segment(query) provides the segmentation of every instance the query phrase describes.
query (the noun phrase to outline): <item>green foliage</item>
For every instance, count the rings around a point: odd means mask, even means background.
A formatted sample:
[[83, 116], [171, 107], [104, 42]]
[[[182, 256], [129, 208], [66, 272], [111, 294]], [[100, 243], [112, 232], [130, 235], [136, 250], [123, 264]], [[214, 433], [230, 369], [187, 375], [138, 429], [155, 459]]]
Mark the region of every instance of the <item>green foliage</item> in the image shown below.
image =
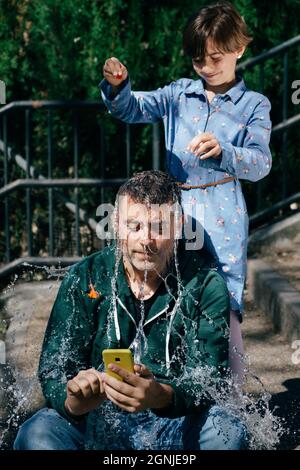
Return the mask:
[[[101, 78], [103, 62], [111, 55], [116, 56], [128, 66], [134, 86], [146, 89], [157, 87], [182, 76], [189, 76], [193, 74], [189, 60], [182, 56], [182, 32], [188, 16], [206, 2], [195, 0], [190, 0], [188, 8], [183, 0], [172, 1], [120, 0], [17, 0], [0, 0], [0, 76], [6, 82], [8, 100], [47, 98], [51, 99], [88, 98], [95, 98], [99, 96], [97, 84]], [[269, 1], [247, 0], [236, 0], [235, 4], [244, 17], [255, 39], [249, 47], [248, 56], [256, 55], [298, 34], [298, 20], [300, 13], [300, 0], [273, 0], [271, 9]]]

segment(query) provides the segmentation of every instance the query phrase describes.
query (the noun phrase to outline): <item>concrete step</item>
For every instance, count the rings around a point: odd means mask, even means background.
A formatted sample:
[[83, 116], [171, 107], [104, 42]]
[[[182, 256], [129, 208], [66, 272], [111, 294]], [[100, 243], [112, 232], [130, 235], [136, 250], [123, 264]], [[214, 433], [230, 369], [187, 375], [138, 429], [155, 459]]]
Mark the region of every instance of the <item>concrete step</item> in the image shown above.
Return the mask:
[[257, 230], [252, 233], [249, 237], [248, 249], [248, 253], [252, 254], [258, 252], [263, 248], [270, 249], [270, 246], [274, 244], [283, 240], [291, 240], [297, 236], [300, 232], [300, 213], [295, 213], [297, 214], [292, 215], [279, 222], [272, 224]]
[[248, 285], [249, 295], [273, 323], [275, 331], [279, 332], [287, 339], [291, 341], [300, 339], [300, 294], [298, 276], [300, 269], [300, 258], [299, 254], [300, 246], [299, 240], [300, 226], [300, 213], [297, 213], [281, 221], [255, 231], [249, 238], [249, 252], [251, 257], [248, 261]]
[[[2, 412], [0, 420], [0, 428], [8, 430], [9, 436], [1, 436], [5, 440], [11, 440], [19, 420], [28, 417], [43, 406], [45, 402], [37, 376], [38, 363], [46, 326], [60, 283], [56, 281], [38, 281], [40, 282], [22, 283], [8, 289], [0, 296], [1, 313], [9, 324], [5, 337], [6, 353], [6, 364], [1, 366], [2, 370], [2, 383], [0, 383], [0, 408]], [[5, 410], [13, 408], [9, 426], [5, 425], [7, 418]], [[8, 382], [14, 380], [14, 384], [11, 388]]]
[[250, 259], [248, 262], [248, 286], [250, 299], [255, 301], [256, 305], [261, 309], [272, 322], [276, 332], [281, 333], [288, 341], [300, 340], [300, 292], [293, 287], [290, 282], [273, 269], [270, 265], [259, 259]]

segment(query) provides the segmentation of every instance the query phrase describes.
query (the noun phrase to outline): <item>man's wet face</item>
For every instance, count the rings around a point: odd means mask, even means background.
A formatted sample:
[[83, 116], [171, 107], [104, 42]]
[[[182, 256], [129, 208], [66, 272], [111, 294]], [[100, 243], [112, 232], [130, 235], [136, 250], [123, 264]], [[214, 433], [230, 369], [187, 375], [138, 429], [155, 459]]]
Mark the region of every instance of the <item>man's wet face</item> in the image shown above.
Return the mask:
[[162, 272], [165, 268], [173, 253], [174, 241], [174, 222], [175, 218], [172, 204], [156, 205], [148, 205], [136, 202], [127, 196], [121, 196], [119, 199], [118, 211], [119, 219], [119, 228], [118, 232], [121, 243], [123, 254], [131, 264], [133, 268], [139, 271], [155, 271]]

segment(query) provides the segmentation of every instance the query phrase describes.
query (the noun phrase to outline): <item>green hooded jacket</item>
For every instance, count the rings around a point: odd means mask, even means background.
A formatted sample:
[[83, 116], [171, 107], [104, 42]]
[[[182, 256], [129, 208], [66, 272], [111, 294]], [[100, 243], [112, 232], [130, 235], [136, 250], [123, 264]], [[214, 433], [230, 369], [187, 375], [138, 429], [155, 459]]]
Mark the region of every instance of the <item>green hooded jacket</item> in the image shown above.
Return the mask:
[[[205, 383], [211, 383], [210, 377], [222, 377], [228, 370], [228, 356], [229, 295], [224, 280], [214, 269], [210, 268], [211, 260], [204, 250], [196, 251], [186, 251], [182, 240], [178, 246], [178, 263], [180, 283], [177, 278], [178, 271], [174, 262], [159, 295], [155, 299], [143, 322], [143, 330], [147, 340], [147, 346], [141, 361], [151, 370], [158, 381], [172, 386], [175, 392], [173, 402], [168, 408], [151, 410], [159, 416], [174, 418], [194, 413], [212, 404], [213, 400], [205, 392]], [[134, 315], [134, 298], [126, 280], [122, 260], [116, 264], [116, 250], [114, 244], [86, 258], [70, 268], [64, 278], [55, 301], [46, 330], [39, 367], [39, 378], [49, 406], [55, 409], [63, 416], [72, 421], [64, 407], [66, 396], [66, 383], [81, 370], [91, 368], [102, 369], [102, 350], [109, 348], [130, 348], [136, 334], [137, 325]], [[96, 292], [91, 296], [91, 285]]]

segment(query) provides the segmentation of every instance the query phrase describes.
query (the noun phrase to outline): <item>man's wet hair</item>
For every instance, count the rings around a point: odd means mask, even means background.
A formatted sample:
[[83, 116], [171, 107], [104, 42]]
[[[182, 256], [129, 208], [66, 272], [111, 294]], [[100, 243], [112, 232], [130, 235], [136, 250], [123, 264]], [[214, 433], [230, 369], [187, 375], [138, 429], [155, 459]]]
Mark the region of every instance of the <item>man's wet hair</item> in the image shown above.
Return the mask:
[[166, 203], [170, 204], [177, 203], [181, 204], [181, 191], [174, 178], [170, 175], [164, 172], [157, 170], [148, 170], [136, 173], [119, 188], [117, 195], [117, 199], [121, 196], [127, 195], [134, 201], [138, 203], [149, 204], [164, 204]]

